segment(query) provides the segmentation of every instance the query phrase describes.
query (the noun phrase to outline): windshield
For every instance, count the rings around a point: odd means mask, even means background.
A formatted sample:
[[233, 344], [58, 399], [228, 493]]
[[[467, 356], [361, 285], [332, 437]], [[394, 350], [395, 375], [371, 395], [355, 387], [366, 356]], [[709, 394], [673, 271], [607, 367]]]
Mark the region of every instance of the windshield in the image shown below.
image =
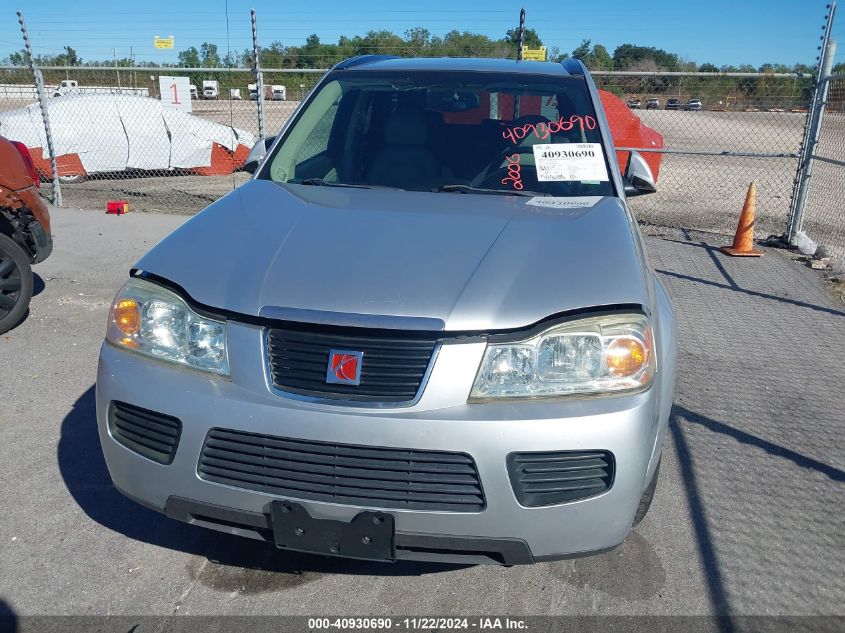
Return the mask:
[[314, 185], [389, 187], [418, 191], [475, 192], [527, 195], [582, 196], [614, 195], [607, 162], [593, 104], [583, 77], [556, 77], [470, 72], [383, 72], [359, 71], [337, 71], [317, 89], [279, 143], [262, 176], [283, 183]]

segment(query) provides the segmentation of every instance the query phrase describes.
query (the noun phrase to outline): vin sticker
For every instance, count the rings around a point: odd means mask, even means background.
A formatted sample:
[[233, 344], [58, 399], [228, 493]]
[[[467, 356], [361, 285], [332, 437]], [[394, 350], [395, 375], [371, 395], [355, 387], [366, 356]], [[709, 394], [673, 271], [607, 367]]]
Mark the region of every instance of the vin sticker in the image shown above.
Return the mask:
[[609, 181], [601, 143], [563, 143], [561, 144], [537, 144], [533, 146], [537, 177], [538, 181]]
[[548, 197], [537, 196], [528, 200], [525, 204], [533, 206], [560, 209], [577, 209], [593, 207], [601, 198], [601, 196], [556, 197], [546, 196]]

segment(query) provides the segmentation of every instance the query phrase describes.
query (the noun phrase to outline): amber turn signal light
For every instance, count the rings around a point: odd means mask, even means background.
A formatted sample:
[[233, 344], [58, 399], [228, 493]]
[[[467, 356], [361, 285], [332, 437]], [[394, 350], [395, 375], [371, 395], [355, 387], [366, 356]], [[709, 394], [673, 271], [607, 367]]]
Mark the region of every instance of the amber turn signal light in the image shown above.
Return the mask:
[[113, 319], [116, 326], [121, 333], [127, 337], [137, 334], [140, 330], [141, 324], [141, 319], [140, 310], [137, 302], [133, 299], [122, 299], [115, 303], [113, 311]]
[[647, 351], [641, 342], [633, 338], [620, 338], [611, 342], [607, 347], [605, 355], [606, 362], [608, 369], [612, 375], [620, 377], [630, 376], [641, 370], [647, 361]]

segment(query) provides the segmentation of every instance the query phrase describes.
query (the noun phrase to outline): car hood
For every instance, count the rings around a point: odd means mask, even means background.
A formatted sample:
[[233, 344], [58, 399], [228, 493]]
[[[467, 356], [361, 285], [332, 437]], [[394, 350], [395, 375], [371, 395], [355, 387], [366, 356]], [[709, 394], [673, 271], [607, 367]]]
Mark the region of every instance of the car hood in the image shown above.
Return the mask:
[[533, 206], [526, 197], [287, 185], [254, 179], [222, 198], [168, 236], [139, 261], [135, 268], [162, 277], [182, 287], [196, 303], [246, 315], [340, 324], [459, 331], [520, 328], [559, 313], [586, 308], [624, 304], [648, 305], [648, 284], [642, 256], [622, 202], [615, 198], [584, 199], [587, 206], [575, 209]]

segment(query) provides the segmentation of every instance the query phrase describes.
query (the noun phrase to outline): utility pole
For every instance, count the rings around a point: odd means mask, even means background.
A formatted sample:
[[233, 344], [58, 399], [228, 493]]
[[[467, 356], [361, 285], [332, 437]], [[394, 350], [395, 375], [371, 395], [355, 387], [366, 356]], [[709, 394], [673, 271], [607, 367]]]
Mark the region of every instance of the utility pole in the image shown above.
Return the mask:
[[119, 92], [121, 88], [121, 86], [119, 70], [117, 70], [118, 65], [116, 55], [116, 48], [113, 48], [113, 55], [114, 63], [116, 70], [117, 81]]

